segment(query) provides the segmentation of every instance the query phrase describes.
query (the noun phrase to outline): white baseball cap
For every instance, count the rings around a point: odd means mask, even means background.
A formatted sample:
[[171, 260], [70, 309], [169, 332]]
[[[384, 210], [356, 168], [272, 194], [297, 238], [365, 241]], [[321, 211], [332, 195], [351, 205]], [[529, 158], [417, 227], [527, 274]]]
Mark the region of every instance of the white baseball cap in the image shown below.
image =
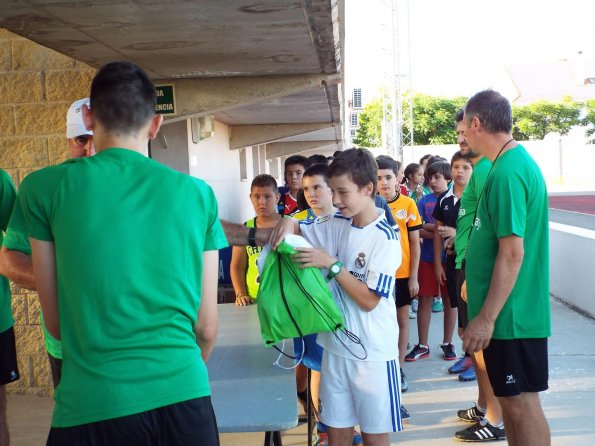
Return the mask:
[[82, 135], [93, 135], [93, 132], [91, 130], [87, 130], [83, 120], [82, 113], [82, 108], [84, 104], [90, 107], [90, 103], [89, 98], [85, 98], [73, 102], [69, 109], [67, 113], [66, 134], [66, 138], [73, 138]]

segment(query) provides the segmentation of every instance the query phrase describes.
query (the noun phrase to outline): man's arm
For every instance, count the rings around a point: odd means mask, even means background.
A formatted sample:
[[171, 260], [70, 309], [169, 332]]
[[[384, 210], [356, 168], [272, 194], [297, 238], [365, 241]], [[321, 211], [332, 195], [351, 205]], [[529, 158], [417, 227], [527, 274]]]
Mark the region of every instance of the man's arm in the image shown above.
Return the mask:
[[[233, 246], [248, 246], [248, 234], [250, 229], [242, 224], [232, 223], [227, 221], [221, 220], [221, 223], [225, 234], [229, 244]], [[273, 230], [272, 228], [259, 228], [255, 230], [256, 244], [259, 246], [264, 246], [267, 242]]]
[[[463, 350], [469, 352], [477, 352], [484, 349], [488, 346], [492, 336], [496, 319], [515, 285], [524, 257], [524, 238], [515, 235], [499, 238], [499, 247], [488, 292], [480, 313], [470, 322], [463, 335]], [[469, 297], [473, 300], [473, 290], [468, 290]]]
[[36, 284], [39, 298], [44, 317], [45, 324], [48, 331], [55, 339], [60, 340], [60, 329], [57, 290], [55, 251], [54, 242], [45, 241], [29, 238], [32, 250], [32, 261], [35, 284]]
[[31, 290], [36, 290], [35, 280], [33, 274], [33, 268], [31, 256], [23, 252], [2, 247], [0, 250], [0, 275], [6, 277], [20, 287]]
[[194, 328], [197, 343], [201, 350], [201, 355], [204, 361], [207, 361], [215, 344], [218, 330], [217, 301], [218, 269], [219, 255], [218, 250], [212, 250], [203, 252], [202, 291], [201, 300], [196, 325]]

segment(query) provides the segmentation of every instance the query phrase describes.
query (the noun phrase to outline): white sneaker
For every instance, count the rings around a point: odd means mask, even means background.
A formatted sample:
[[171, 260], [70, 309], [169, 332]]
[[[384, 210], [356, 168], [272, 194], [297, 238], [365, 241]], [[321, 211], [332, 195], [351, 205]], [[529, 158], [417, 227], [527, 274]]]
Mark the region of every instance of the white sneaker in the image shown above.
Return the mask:
[[416, 298], [414, 298], [411, 303], [410, 308], [414, 313], [417, 313], [418, 309], [418, 299]]

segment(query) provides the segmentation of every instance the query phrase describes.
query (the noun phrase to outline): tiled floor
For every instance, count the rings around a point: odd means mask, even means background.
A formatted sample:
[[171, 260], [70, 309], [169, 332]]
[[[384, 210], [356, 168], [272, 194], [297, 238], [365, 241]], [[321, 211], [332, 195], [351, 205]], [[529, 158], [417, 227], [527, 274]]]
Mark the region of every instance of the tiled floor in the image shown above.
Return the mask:
[[[554, 446], [579, 445], [595, 445], [595, 430], [592, 424], [592, 410], [595, 399], [595, 321], [586, 318], [557, 302], [552, 302], [553, 335], [550, 341], [550, 390], [542, 394], [542, 401], [552, 432], [552, 442]], [[413, 416], [412, 421], [406, 425], [405, 431], [391, 435], [391, 444], [403, 446], [440, 446], [460, 444], [453, 439], [453, 433], [467, 425], [456, 420], [455, 411], [470, 405], [476, 394], [475, 383], [460, 383], [456, 376], [448, 375], [445, 369], [453, 363], [442, 360], [438, 346], [441, 341], [442, 313], [432, 315], [430, 340], [432, 351], [430, 358], [406, 365], [405, 371], [409, 379], [410, 389], [404, 396], [404, 403]], [[9, 410], [9, 424], [12, 437], [12, 446], [41, 446], [45, 442], [53, 403], [51, 399], [10, 395], [8, 400]], [[221, 434], [221, 444], [225, 446], [259, 446], [263, 444], [264, 433]], [[306, 426], [302, 425], [283, 434], [283, 444], [287, 446], [306, 445]], [[412, 320], [412, 332], [416, 333], [415, 320]], [[412, 334], [412, 344], [417, 340]]]

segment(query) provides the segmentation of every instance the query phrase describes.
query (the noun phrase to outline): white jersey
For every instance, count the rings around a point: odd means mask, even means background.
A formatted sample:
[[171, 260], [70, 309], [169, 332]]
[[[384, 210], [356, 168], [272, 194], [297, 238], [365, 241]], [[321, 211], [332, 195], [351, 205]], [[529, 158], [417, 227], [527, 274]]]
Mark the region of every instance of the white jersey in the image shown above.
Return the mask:
[[334, 279], [329, 282], [329, 287], [344, 317], [346, 329], [357, 336], [365, 349], [341, 332], [319, 334], [318, 343], [330, 353], [350, 359], [364, 359], [370, 361], [388, 361], [398, 357], [398, 328], [394, 298], [395, 272], [401, 264], [401, 246], [397, 235], [386, 219], [383, 211], [378, 210], [379, 216], [375, 221], [362, 228], [353, 226], [351, 219], [343, 217], [340, 212], [310, 221], [300, 221], [300, 229], [303, 237], [315, 247], [323, 249], [329, 254], [338, 258], [350, 274], [363, 282], [381, 298], [378, 304], [373, 311], [365, 311], [342, 289]]

